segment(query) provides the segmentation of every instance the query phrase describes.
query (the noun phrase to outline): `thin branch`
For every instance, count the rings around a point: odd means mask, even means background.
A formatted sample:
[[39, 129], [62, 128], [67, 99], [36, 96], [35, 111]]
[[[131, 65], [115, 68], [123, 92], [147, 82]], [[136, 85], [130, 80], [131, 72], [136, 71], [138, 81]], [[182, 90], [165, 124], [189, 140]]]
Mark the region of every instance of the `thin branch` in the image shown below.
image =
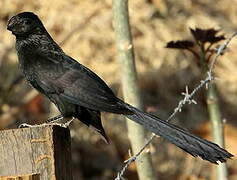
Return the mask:
[[[120, 65], [122, 81], [123, 93], [125, 101], [140, 109], [144, 108], [141, 100], [139, 89], [137, 81], [137, 76], [135, 64], [135, 60], [133, 48], [132, 37], [129, 21], [128, 0], [113, 0], [113, 22], [116, 38], [116, 43], [118, 54], [118, 60]], [[128, 136], [131, 144], [132, 150], [135, 153], [139, 151], [143, 146], [145, 141], [145, 137], [146, 133], [143, 127], [134, 122], [127, 120]], [[152, 164], [151, 155], [147, 153], [140, 156], [143, 163], [136, 162], [137, 172], [140, 180], [144, 180], [146, 179], [153, 180], [157, 179], [155, 175], [154, 170]], [[122, 176], [118, 177], [121, 179]]]
[[214, 44], [212, 43], [210, 43], [206, 49], [206, 51], [207, 53]]
[[197, 52], [196, 52], [192, 49], [190, 48], [185, 49], [189, 51], [198, 59], [200, 59], [200, 58]]

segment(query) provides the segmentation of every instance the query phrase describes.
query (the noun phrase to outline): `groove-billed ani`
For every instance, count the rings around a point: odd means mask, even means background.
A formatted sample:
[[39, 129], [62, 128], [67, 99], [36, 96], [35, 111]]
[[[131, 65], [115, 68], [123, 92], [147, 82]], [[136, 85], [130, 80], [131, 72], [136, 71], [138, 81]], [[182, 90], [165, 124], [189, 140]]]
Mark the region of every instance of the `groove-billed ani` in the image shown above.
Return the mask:
[[198, 156], [213, 163], [217, 163], [217, 161], [224, 162], [233, 155], [220, 147], [218, 145], [196, 136], [188, 132], [153, 115], [141, 111], [117, 98], [104, 81], [93, 72], [63, 52], [63, 51], [52, 38], [47, 31], [38, 17], [34, 14], [30, 12], [23, 12], [11, 18], [8, 23], [7, 28], [10, 31], [16, 36], [16, 46], [20, 67], [25, 77], [35, 89], [47, 96], [58, 108], [63, 117], [75, 117], [87, 125], [93, 127], [107, 139], [101, 123], [100, 111], [122, 114], [134, 121], [140, 124], [150, 131], [164, 138], [179, 147], [193, 156]]

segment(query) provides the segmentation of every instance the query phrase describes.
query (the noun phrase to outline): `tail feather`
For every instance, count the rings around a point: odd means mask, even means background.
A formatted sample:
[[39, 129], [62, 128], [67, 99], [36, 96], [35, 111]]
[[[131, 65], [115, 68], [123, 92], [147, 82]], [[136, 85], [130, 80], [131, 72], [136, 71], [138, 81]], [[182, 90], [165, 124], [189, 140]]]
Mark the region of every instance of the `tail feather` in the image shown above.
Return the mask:
[[179, 147], [186, 152], [190, 154], [195, 157], [198, 156], [205, 160], [209, 161], [212, 163], [218, 164], [218, 161], [222, 162], [226, 162], [226, 159], [234, 156], [224, 149], [220, 147], [216, 144], [201, 138], [190, 133], [177, 126], [170, 123], [166, 121], [162, 120], [155, 116], [141, 111], [127, 104], [126, 106], [132, 113], [124, 115], [128, 118], [140, 124], [150, 131], [160, 136], [174, 144]]

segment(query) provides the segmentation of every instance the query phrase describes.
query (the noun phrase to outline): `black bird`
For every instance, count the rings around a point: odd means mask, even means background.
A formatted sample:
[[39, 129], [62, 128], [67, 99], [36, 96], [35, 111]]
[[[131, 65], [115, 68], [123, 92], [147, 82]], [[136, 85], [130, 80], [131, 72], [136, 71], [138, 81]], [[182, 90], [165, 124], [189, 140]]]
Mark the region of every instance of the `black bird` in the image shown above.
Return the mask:
[[213, 143], [192, 134], [184, 130], [177, 126], [163, 120], [155, 116], [142, 111], [128, 104], [116, 97], [112, 91], [101, 78], [89, 69], [64, 53], [57, 43], [52, 38], [46, 30], [38, 16], [31, 12], [24, 12], [12, 17], [8, 22], [7, 29], [15, 35], [16, 39], [16, 49], [19, 61], [20, 67], [26, 79], [33, 87], [46, 96], [57, 106], [63, 117], [75, 117], [87, 125], [94, 128], [107, 140], [107, 137], [101, 123], [100, 111], [121, 114], [140, 124], [150, 131], [164, 138], [182, 149], [193, 156], [198, 156], [213, 163], [221, 162], [225, 162], [227, 158], [234, 156], [224, 149]]

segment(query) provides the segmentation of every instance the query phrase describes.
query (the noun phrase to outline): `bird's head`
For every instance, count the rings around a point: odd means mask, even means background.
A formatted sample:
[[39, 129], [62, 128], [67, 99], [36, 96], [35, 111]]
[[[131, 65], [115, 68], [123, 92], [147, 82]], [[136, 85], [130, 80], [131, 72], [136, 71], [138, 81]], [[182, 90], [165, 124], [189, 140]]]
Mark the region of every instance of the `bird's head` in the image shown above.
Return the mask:
[[31, 12], [22, 12], [24, 13], [20, 13], [12, 17], [8, 22], [7, 29], [13, 33], [14, 35], [19, 36], [26, 36], [32, 34], [38, 33], [42, 31], [44, 31], [44, 27], [42, 23], [38, 17], [38, 16]]

